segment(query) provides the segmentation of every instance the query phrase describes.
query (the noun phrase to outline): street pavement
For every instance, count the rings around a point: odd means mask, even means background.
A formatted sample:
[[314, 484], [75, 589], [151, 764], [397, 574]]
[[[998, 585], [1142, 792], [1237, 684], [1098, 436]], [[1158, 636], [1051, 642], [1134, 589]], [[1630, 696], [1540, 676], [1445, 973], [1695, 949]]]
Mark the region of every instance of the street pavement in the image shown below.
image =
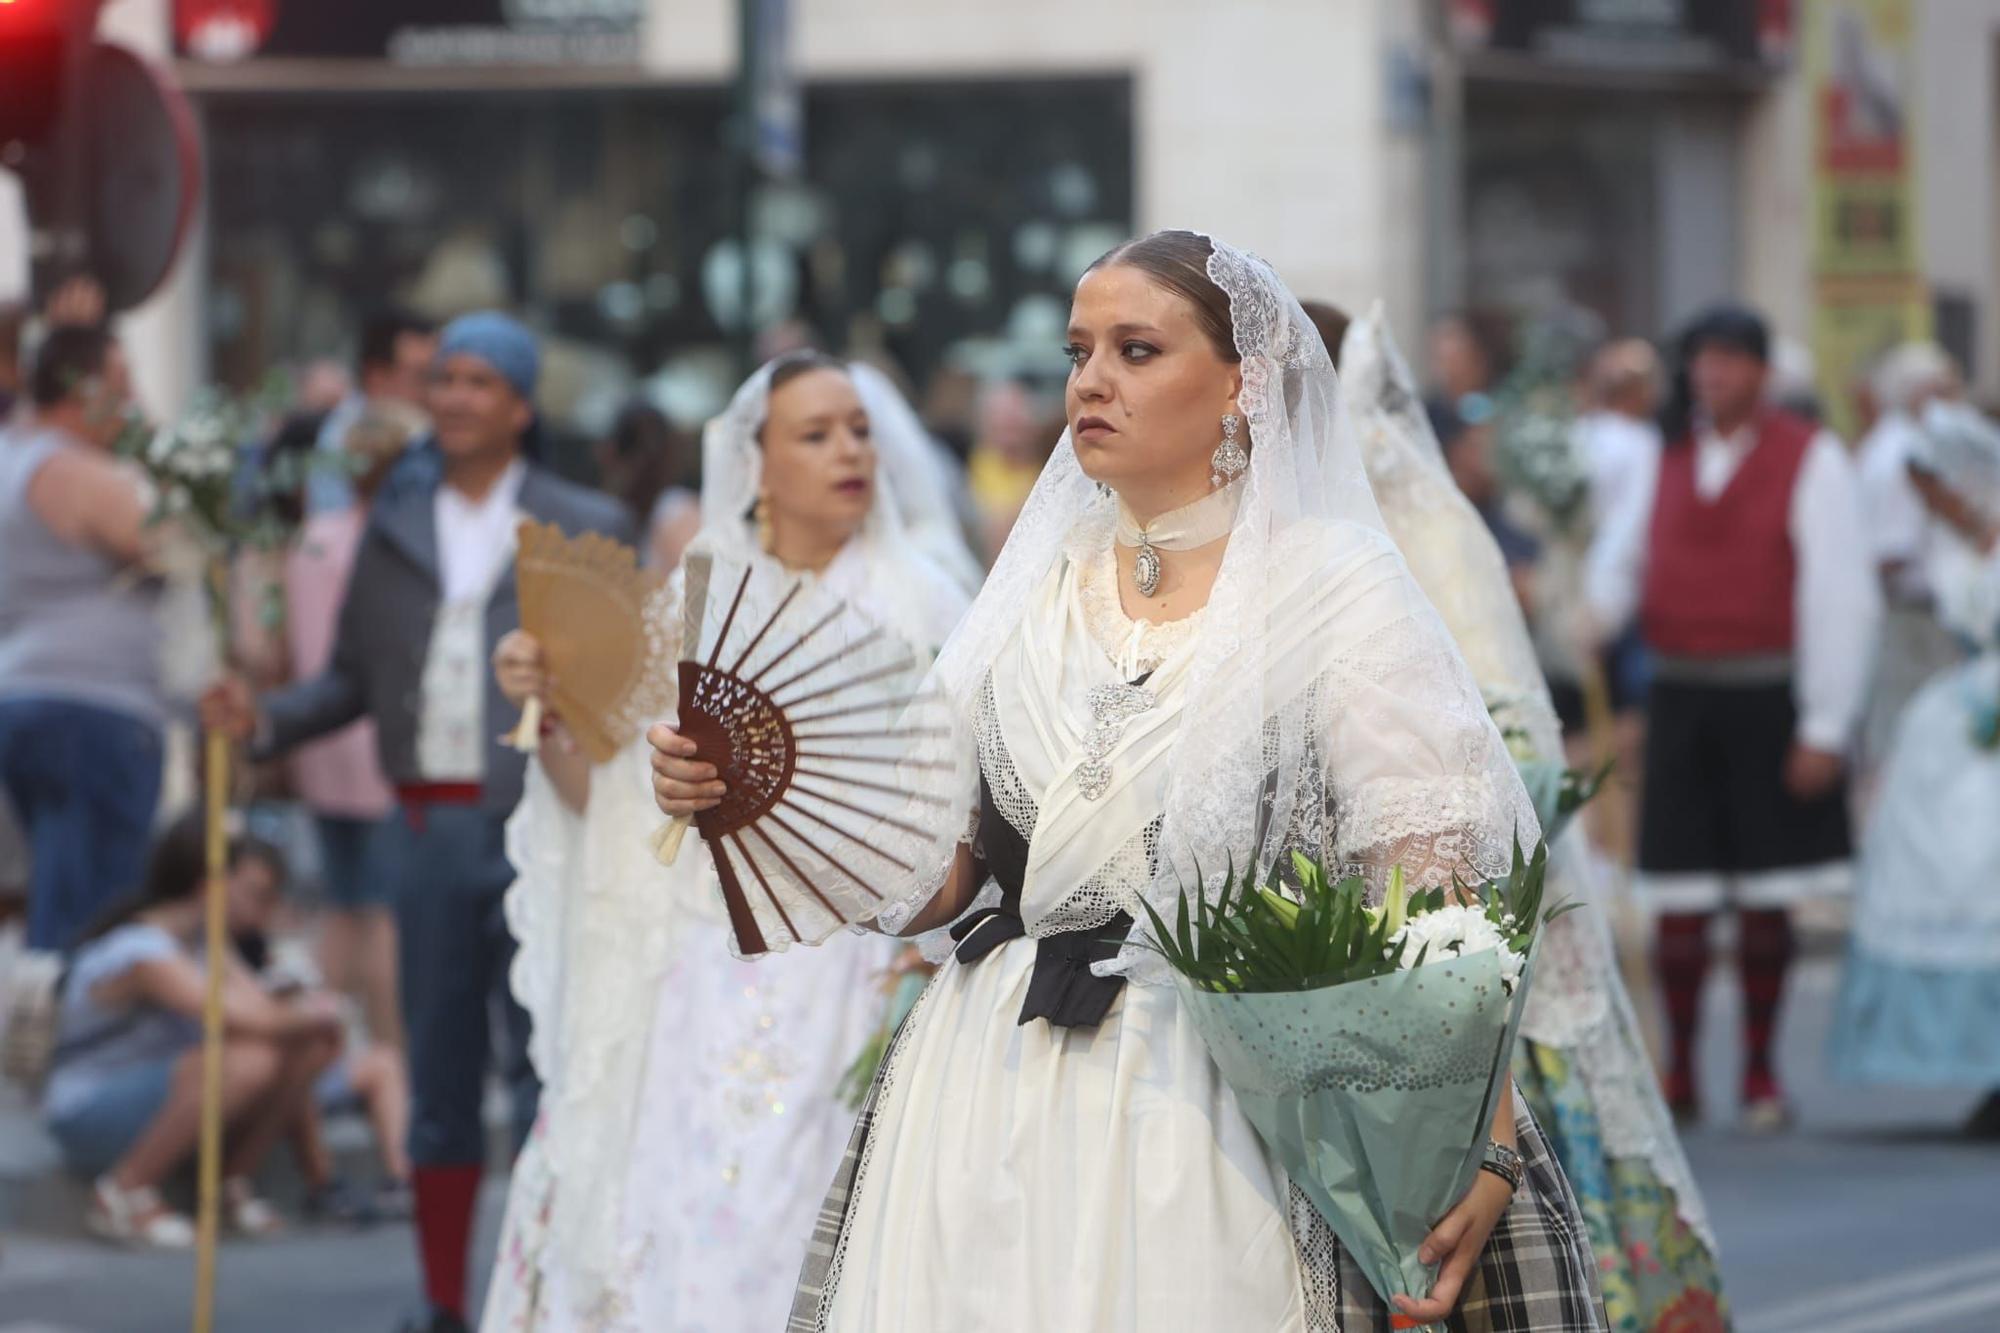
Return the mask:
[[[1992, 1333], [2000, 1328], [2000, 1146], [1974, 1146], [1954, 1136], [1972, 1095], [1838, 1089], [1824, 1078], [1820, 1059], [1838, 973], [1832, 958], [1802, 964], [1795, 978], [1782, 1037], [1784, 1065], [1799, 1112], [1798, 1128], [1786, 1136], [1756, 1139], [1736, 1132], [1728, 1095], [1735, 1082], [1735, 991], [1725, 970], [1710, 988], [1704, 1046], [1708, 1117], [1686, 1140], [1723, 1248], [1725, 1279], [1743, 1333]], [[406, 1230], [389, 1228], [363, 1233], [313, 1233], [270, 1242], [231, 1244], [221, 1258], [220, 1333], [388, 1333], [411, 1307], [417, 1274]], [[0, 1236], [0, 1333], [164, 1333], [186, 1327], [192, 1269], [186, 1258], [117, 1252], [76, 1237]], [[491, 1255], [503, 1203], [497, 1182], [483, 1197], [480, 1254]]]

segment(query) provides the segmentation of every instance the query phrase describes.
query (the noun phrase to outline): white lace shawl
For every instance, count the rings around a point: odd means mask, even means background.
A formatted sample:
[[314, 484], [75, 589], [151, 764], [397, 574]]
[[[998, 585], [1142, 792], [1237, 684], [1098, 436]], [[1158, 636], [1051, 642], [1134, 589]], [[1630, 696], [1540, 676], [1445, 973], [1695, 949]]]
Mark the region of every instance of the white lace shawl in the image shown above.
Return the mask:
[[[1378, 305], [1350, 326], [1342, 348], [1342, 390], [1385, 523], [1489, 700], [1502, 699], [1503, 722], [1524, 732], [1537, 759], [1560, 761], [1563, 755], [1559, 723], [1503, 558], [1487, 526], [1451, 478], [1416, 396], [1415, 385]], [[1680, 1215], [1713, 1247], [1706, 1210], [1658, 1087], [1618, 968], [1598, 863], [1579, 825], [1571, 828], [1551, 852], [1550, 900], [1585, 905], [1555, 922], [1545, 934], [1521, 1029], [1524, 1038], [1569, 1052], [1595, 1104], [1609, 1154], [1647, 1160], [1675, 1192]]]
[[562, 1185], [550, 1193], [545, 1262], [562, 1268], [565, 1290], [585, 1306], [603, 1292], [618, 1259], [625, 1151], [635, 1129], [656, 991], [702, 890], [696, 857], [668, 870], [656, 865], [644, 836], [656, 817], [650, 801], [648, 750], [641, 737], [591, 773], [591, 799], [581, 815], [565, 807], [539, 763], [528, 766], [522, 800], [506, 827], [507, 850], [518, 877], [504, 899], [509, 927], [519, 944], [510, 976], [514, 992], [533, 1020], [530, 1054], [543, 1084], [542, 1139], [548, 1174]]
[[[1419, 885], [1448, 884], [1453, 876], [1501, 874], [1511, 857], [1514, 835], [1534, 840], [1533, 816], [1476, 690], [1443, 643], [1443, 632], [1383, 535], [1352, 525], [1301, 524], [1288, 539], [1290, 579], [1274, 587], [1267, 689], [1282, 700], [1254, 757], [1284, 750], [1274, 734], [1281, 728], [1303, 728], [1309, 779], [1293, 800], [1287, 828], [1267, 831], [1273, 847], [1297, 848], [1379, 879], [1397, 864]], [[1100, 593], [1085, 575], [1104, 561], [1081, 559], [1061, 565], [989, 675], [979, 727], [980, 762], [999, 810], [1030, 844], [1021, 908], [1030, 936], [1098, 926], [1150, 890], [1175, 763], [1187, 723], [1187, 687], [1199, 634], [1150, 633], [1158, 663], [1133, 699], [1140, 705], [1107, 725], [1095, 693], [1125, 686]], [[1244, 849], [1200, 842], [1184, 851], [1213, 875]], [[1233, 800], [1238, 784], [1222, 780], [1215, 785], [1217, 803]], [[1341, 644], [1331, 660], [1318, 650]]]

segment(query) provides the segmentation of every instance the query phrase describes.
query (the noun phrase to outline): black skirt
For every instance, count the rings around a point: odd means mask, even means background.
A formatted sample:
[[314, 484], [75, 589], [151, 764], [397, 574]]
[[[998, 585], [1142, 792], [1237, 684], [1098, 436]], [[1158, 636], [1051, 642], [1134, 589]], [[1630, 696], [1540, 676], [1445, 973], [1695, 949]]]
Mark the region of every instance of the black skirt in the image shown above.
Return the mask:
[[1852, 846], [1845, 779], [1830, 793], [1802, 802], [1784, 785], [1785, 764], [1795, 738], [1797, 719], [1791, 683], [1719, 684], [1655, 679], [1650, 691], [1638, 862], [1641, 872], [1654, 875], [1700, 874], [1747, 875], [1822, 865], [1850, 858]]

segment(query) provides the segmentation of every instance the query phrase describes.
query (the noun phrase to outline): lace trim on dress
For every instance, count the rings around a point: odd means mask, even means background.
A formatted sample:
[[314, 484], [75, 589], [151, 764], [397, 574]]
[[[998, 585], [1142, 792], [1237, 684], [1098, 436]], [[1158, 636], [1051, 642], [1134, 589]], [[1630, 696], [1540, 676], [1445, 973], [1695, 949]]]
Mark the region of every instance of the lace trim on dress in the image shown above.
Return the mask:
[[1128, 617], [1120, 600], [1115, 550], [1109, 545], [1079, 560], [1077, 584], [1087, 628], [1092, 638], [1128, 681], [1152, 672], [1193, 640], [1205, 617], [1201, 610], [1174, 621], [1157, 622]]

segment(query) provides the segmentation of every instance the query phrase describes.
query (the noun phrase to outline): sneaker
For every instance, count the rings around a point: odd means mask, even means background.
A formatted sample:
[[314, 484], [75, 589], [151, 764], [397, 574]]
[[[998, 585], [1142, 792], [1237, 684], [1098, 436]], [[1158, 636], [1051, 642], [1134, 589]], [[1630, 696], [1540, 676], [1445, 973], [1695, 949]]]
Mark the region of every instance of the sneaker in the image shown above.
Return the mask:
[[2000, 1090], [1987, 1096], [1969, 1118], [1964, 1127], [1965, 1135], [1976, 1140], [1990, 1142], [2000, 1142]]
[[168, 1208], [155, 1190], [148, 1188], [124, 1190], [107, 1176], [94, 1182], [91, 1201], [86, 1217], [86, 1226], [91, 1233], [114, 1243], [151, 1248], [178, 1250], [191, 1248], [195, 1240], [195, 1227], [188, 1218]]
[[372, 1205], [375, 1216], [379, 1221], [392, 1222], [408, 1221], [414, 1214], [414, 1202], [411, 1188], [407, 1182], [390, 1182], [380, 1186], [373, 1197]]
[[1746, 1131], [1755, 1134], [1775, 1134], [1791, 1128], [1792, 1116], [1788, 1102], [1774, 1076], [1753, 1074], [1745, 1077], [1742, 1101], [1741, 1123]]
[[239, 1177], [222, 1181], [222, 1199], [223, 1225], [236, 1234], [253, 1239], [270, 1237], [284, 1230], [284, 1222], [276, 1210], [265, 1200], [257, 1196], [251, 1181]]
[[429, 1315], [405, 1321], [399, 1328], [399, 1333], [471, 1333], [463, 1318], [442, 1310], [432, 1310]]
[[366, 1227], [380, 1219], [375, 1200], [367, 1193], [337, 1178], [324, 1185], [308, 1190], [302, 1209], [304, 1219], [311, 1223], [341, 1226]]
[[1792, 1126], [1792, 1114], [1788, 1104], [1781, 1098], [1772, 1097], [1746, 1103], [1742, 1113], [1742, 1126], [1749, 1134], [1770, 1135], [1784, 1132]]

